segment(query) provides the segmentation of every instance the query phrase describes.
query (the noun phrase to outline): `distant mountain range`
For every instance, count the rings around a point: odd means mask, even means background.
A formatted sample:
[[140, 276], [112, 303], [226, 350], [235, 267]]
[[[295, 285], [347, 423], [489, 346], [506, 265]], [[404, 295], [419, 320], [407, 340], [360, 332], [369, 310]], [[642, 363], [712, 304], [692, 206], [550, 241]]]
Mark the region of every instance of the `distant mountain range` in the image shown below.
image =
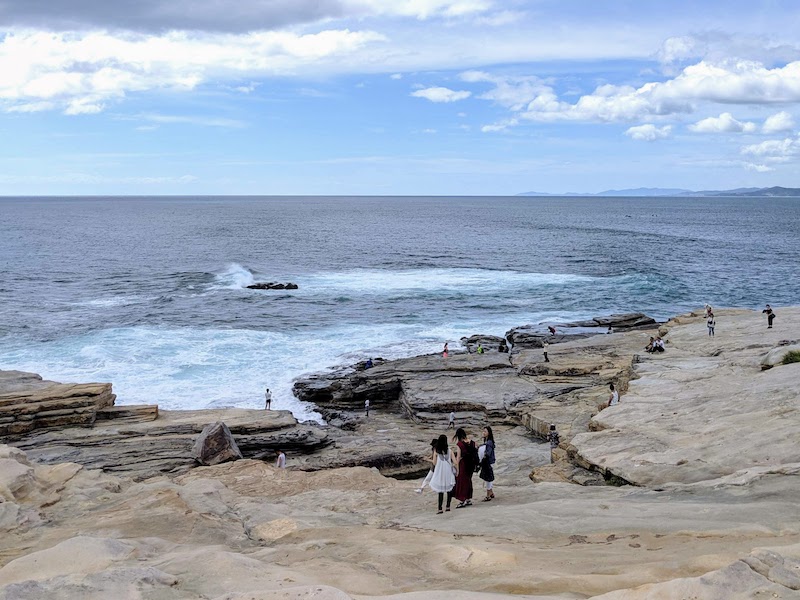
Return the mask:
[[800, 197], [800, 188], [788, 188], [776, 186], [767, 188], [740, 188], [729, 190], [711, 190], [695, 191], [683, 189], [655, 188], [638, 188], [632, 189], [610, 190], [592, 194], [586, 193], [571, 193], [557, 194], [534, 192], [528, 192], [517, 194], [517, 196], [561, 196], [610, 197], [657, 197], [661, 196], [678, 197]]

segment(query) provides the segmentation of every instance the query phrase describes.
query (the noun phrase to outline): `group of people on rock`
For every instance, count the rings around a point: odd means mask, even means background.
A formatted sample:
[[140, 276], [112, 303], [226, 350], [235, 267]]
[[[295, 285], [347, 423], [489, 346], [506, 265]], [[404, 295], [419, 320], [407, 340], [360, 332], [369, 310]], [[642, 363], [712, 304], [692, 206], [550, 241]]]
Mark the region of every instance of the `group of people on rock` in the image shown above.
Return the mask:
[[660, 336], [654, 337], [651, 336], [649, 342], [645, 348], [645, 351], [652, 353], [659, 353], [665, 351], [665, 347], [664, 340]]
[[495, 444], [492, 428], [488, 426], [483, 429], [483, 443], [478, 447], [463, 428], [457, 428], [452, 439], [455, 444], [451, 447], [448, 443], [448, 437], [443, 434], [431, 441], [431, 454], [428, 459], [432, 464], [431, 469], [416, 492], [421, 493], [427, 484], [438, 496], [438, 514], [450, 511], [453, 497], [457, 500], [456, 509], [471, 506], [473, 497], [473, 475], [476, 471], [484, 484], [486, 494], [482, 501], [487, 502], [493, 500], [495, 496], [493, 491], [495, 454]]

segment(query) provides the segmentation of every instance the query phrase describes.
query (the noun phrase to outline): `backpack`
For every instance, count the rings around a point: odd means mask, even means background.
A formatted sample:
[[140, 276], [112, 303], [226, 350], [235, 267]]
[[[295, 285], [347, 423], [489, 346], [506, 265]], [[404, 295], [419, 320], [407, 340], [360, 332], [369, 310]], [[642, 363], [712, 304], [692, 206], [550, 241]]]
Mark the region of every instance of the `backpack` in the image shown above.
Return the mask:
[[480, 464], [478, 449], [474, 442], [475, 441], [470, 441], [466, 446], [464, 453], [465, 469], [469, 472], [473, 472], [479, 468]]

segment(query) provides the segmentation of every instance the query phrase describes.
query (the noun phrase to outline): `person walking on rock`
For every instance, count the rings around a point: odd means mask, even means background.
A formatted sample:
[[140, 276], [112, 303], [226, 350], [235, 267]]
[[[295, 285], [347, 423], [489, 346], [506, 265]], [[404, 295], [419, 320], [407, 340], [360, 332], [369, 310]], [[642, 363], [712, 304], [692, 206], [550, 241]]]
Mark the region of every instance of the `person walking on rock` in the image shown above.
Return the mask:
[[767, 304], [765, 309], [761, 312], [767, 315], [768, 323], [768, 328], [772, 328], [773, 326], [773, 321], [775, 317], [775, 314], [769, 304]]
[[[484, 486], [486, 490], [486, 495], [483, 502], [492, 501], [495, 497], [493, 490], [493, 483], [495, 478], [492, 465], [495, 463], [495, 444], [491, 427], [488, 426], [483, 429], [483, 437], [484, 443], [479, 451], [480, 467], [479, 477], [484, 482]], [[481, 454], [480, 450], [483, 449]]]
[[451, 428], [455, 429], [455, 415], [454, 411], [451, 411], [449, 415], [449, 420], [448, 429], [452, 429]]
[[549, 343], [545, 340], [544, 340], [542, 344], [544, 362], [550, 362], [548, 356]]
[[275, 467], [279, 469], [286, 469], [286, 457], [283, 451], [279, 449], [276, 450], [276, 456]]
[[427, 483], [429, 485], [432, 478], [434, 474], [434, 470], [437, 444], [438, 438], [432, 438], [430, 446], [430, 455], [424, 459], [432, 464], [426, 476], [423, 480], [422, 484], [417, 488], [415, 490], [416, 493], [422, 493], [423, 489]]
[[708, 315], [707, 322], [708, 333], [709, 337], [715, 337], [715, 318], [713, 312]]
[[446, 507], [446, 511], [449, 512], [453, 495], [453, 489], [456, 483], [456, 476], [458, 472], [457, 462], [453, 453], [448, 447], [447, 437], [443, 434], [438, 437], [435, 450], [434, 461], [434, 472], [429, 484], [431, 489], [438, 494], [438, 509], [437, 514], [443, 514], [443, 504], [445, 493], [447, 498]]
[[455, 508], [462, 508], [472, 504], [473, 491], [472, 476], [477, 465], [477, 448], [474, 442], [470, 440], [466, 432], [463, 428], [458, 428], [455, 433], [453, 440], [457, 441], [456, 448], [454, 452], [458, 468], [455, 487], [453, 491], [453, 496], [460, 502]]
[[364, 406], [365, 410], [365, 415], [368, 419], [369, 415], [370, 405], [369, 399], [366, 399], [365, 402]]

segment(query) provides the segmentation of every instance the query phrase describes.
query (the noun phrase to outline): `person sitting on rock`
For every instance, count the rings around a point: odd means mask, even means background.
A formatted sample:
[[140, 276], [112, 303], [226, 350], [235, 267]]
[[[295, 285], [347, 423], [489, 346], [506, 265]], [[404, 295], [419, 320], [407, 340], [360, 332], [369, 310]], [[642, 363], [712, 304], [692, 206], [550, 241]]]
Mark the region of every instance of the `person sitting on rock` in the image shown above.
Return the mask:
[[368, 358], [366, 361], [365, 365], [365, 369], [369, 369], [373, 367], [373, 362], [371, 358]]
[[658, 336], [654, 342], [653, 344], [653, 348], [652, 352], [657, 352], [661, 353], [665, 351], [665, 348], [663, 339], [659, 336]]
[[615, 405], [619, 403], [619, 394], [615, 387], [613, 383], [609, 383], [610, 395], [609, 400], [606, 406], [611, 406]]
[[551, 335], [555, 335], [556, 334], [556, 330], [555, 327], [551, 326], [547, 326], [549, 327], [547, 328]]
[[477, 353], [479, 354], [483, 354], [484, 353], [484, 349], [481, 343], [478, 343], [477, 349]]
[[649, 342], [645, 348], [645, 351], [651, 353], [655, 350], [653, 350], [655, 339], [652, 335], [649, 340]]

